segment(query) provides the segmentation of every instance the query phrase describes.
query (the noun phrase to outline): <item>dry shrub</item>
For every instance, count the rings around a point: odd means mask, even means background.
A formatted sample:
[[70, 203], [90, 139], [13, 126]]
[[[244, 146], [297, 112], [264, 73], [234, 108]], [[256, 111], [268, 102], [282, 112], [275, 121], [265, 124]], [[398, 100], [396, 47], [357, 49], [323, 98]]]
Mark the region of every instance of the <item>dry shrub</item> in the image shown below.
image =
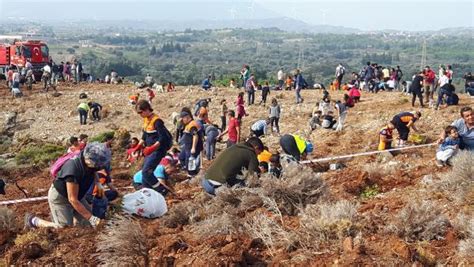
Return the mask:
[[36, 243], [40, 245], [43, 249], [47, 249], [49, 246], [49, 242], [47, 236], [44, 231], [38, 230], [32, 230], [20, 235], [17, 235], [14, 242], [16, 246], [20, 247], [24, 247], [32, 243]]
[[192, 226], [192, 232], [196, 234], [201, 238], [209, 237], [217, 235], [226, 235], [236, 233], [239, 229], [240, 224], [239, 222], [239, 218], [236, 218], [235, 216], [225, 212], [215, 216], [212, 216]]
[[117, 215], [107, 223], [104, 230], [100, 232], [97, 238], [97, 253], [94, 255], [102, 265], [106, 265], [121, 266], [126, 265], [145, 266], [149, 266], [149, 260], [147, 239], [139, 223], [130, 217], [121, 215]]
[[459, 252], [460, 256], [468, 258], [470, 257], [470, 258], [474, 257], [474, 237], [473, 237], [460, 241], [459, 246]]
[[163, 225], [169, 228], [175, 228], [181, 225], [186, 225], [200, 220], [199, 211], [199, 206], [190, 201], [185, 201], [187, 202], [182, 202], [177, 204], [170, 209], [167, 214], [166, 214], [160, 219]]
[[272, 218], [262, 213], [258, 213], [251, 217], [245, 222], [244, 227], [246, 231], [251, 238], [260, 240], [268, 249], [271, 256], [274, 256], [276, 253], [278, 248], [284, 248], [288, 251], [293, 249], [298, 246], [299, 242], [299, 237], [297, 232], [288, 231], [286, 230]]
[[458, 204], [474, 204], [474, 165], [471, 163], [474, 162], [474, 154], [466, 151], [460, 151], [453, 159], [453, 167], [451, 171], [442, 177], [441, 181], [435, 185], [434, 190], [439, 191], [439, 190], [444, 191], [447, 196], [453, 197], [455, 202]]
[[11, 232], [15, 232], [16, 230], [15, 213], [11, 210], [5, 207], [0, 207], [0, 231]]
[[307, 235], [308, 241], [312, 240], [316, 243], [321, 241], [326, 242], [336, 240], [340, 240], [345, 237], [355, 235], [356, 231], [358, 228], [355, 223], [355, 219], [357, 215], [357, 210], [355, 205], [346, 200], [342, 200], [334, 203], [325, 203], [317, 205], [310, 205], [304, 209], [304, 211], [300, 214], [301, 220], [300, 220], [302, 231]]
[[429, 241], [433, 239], [439, 240], [443, 238], [450, 224], [448, 219], [436, 205], [429, 201], [425, 201], [421, 202], [417, 201], [412, 201], [396, 215], [395, 222], [391, 225], [388, 226], [388, 231], [396, 233], [407, 241], [409, 242], [422, 241]]
[[468, 216], [464, 214], [459, 214], [455, 221], [454, 227], [459, 236], [459, 237], [463, 239], [459, 243], [459, 252], [460, 256], [465, 257], [474, 257], [474, 219], [472, 216]]
[[265, 196], [275, 199], [278, 204], [279, 209], [285, 214], [290, 215], [296, 215], [299, 209], [305, 207], [306, 205], [315, 203], [327, 194], [327, 186], [318, 174], [315, 174], [309, 167], [303, 166], [290, 165], [284, 171], [280, 179], [276, 179], [268, 175], [264, 175], [261, 179], [261, 187]]

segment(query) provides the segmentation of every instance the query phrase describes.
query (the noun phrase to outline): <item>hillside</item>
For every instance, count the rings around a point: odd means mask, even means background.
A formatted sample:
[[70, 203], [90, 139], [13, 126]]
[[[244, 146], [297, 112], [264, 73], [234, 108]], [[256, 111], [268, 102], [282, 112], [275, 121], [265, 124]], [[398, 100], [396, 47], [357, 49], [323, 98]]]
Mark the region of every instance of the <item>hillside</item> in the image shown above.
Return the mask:
[[[22, 229], [24, 214], [29, 211], [47, 218], [49, 211], [46, 201], [13, 205], [7, 207], [15, 212], [13, 230], [0, 234], [1, 264], [73, 265], [95, 265], [105, 260], [108, 264], [123, 264], [130, 262], [141, 265], [147, 262], [152, 266], [253, 265], [313, 266], [330, 265], [455, 265], [468, 266], [474, 264], [472, 245], [474, 234], [472, 227], [474, 211], [472, 156], [466, 155], [456, 162], [454, 168], [436, 166], [434, 162], [435, 146], [400, 152], [394, 156], [387, 154], [358, 157], [342, 162], [343, 168], [329, 171], [329, 162], [289, 170], [286, 179], [276, 181], [264, 176], [248, 189], [226, 189], [213, 200], [203, 192], [198, 181], [184, 181], [182, 173], [174, 177], [179, 198], [168, 196], [169, 213], [162, 218], [154, 220], [137, 218], [133, 221], [118, 219], [97, 231], [91, 229], [33, 230], [29, 233]], [[141, 119], [128, 103], [128, 96], [137, 89], [130, 85], [81, 84], [60, 86], [61, 97], [54, 97], [40, 92], [38, 87], [21, 99], [11, 99], [6, 93], [4, 82], [0, 84], [2, 110], [6, 116], [16, 112], [16, 124], [10, 145], [1, 147], [0, 176], [8, 180], [7, 195], [0, 195], [0, 201], [25, 197], [12, 183], [16, 181], [32, 197], [45, 195], [51, 182], [47, 169], [37, 166], [16, 166], [8, 153], [16, 154], [30, 144], [54, 143], [64, 145], [69, 136], [85, 133], [92, 137], [110, 130], [130, 131], [131, 136], [140, 136]], [[313, 108], [322, 95], [319, 90], [303, 90], [304, 104], [294, 105], [294, 92], [271, 91], [270, 98], [277, 98], [282, 107], [281, 133], [301, 134], [313, 141], [315, 149], [310, 158], [314, 159], [376, 150], [379, 129], [400, 111], [413, 111], [406, 97], [397, 92], [363, 93], [361, 102], [349, 111], [345, 129], [342, 133], [321, 129], [308, 133], [308, 122]], [[192, 107], [197, 99], [211, 97], [210, 120], [219, 121], [219, 101], [226, 98], [231, 109], [238, 93], [237, 89], [221, 88], [212, 92], [203, 92], [194, 87], [178, 87], [176, 92], [157, 95], [153, 103], [154, 110], [165, 120], [168, 129], [173, 130], [171, 114], [185, 106]], [[459, 117], [459, 105], [438, 110], [424, 109], [417, 126], [427, 143], [435, 141], [443, 128]], [[103, 104], [107, 114], [102, 121], [80, 127], [76, 110], [81, 92], [86, 92], [91, 100]], [[119, 187], [129, 186], [133, 170], [126, 168], [124, 151], [115, 144], [112, 178]], [[248, 136], [251, 123], [267, 116], [268, 108], [256, 105], [246, 108], [250, 116], [243, 118], [243, 136]], [[105, 246], [101, 241], [106, 234], [122, 248], [113, 252], [97, 251]], [[273, 153], [279, 150], [277, 134], [272, 134], [261, 139]], [[143, 245], [143, 255], [134, 258], [130, 248]], [[473, 106], [474, 100], [462, 94], [460, 104]], [[333, 100], [342, 98], [342, 92], [330, 92]], [[116, 229], [137, 229], [119, 233]], [[211, 163], [204, 160], [204, 171]], [[112, 214], [120, 213], [115, 205]], [[225, 144], [218, 144], [219, 152]], [[122, 193], [130, 191], [124, 187]]]

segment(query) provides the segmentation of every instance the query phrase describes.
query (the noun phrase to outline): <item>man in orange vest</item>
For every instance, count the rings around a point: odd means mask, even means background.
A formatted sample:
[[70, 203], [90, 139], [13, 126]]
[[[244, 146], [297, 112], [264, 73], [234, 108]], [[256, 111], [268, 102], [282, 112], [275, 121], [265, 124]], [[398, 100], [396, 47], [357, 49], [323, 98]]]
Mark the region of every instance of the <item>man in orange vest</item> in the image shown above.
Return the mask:
[[136, 106], [136, 111], [143, 119], [143, 133], [142, 138], [135, 150], [143, 149], [143, 153], [145, 157], [142, 169], [143, 179], [143, 187], [155, 189], [161, 184], [154, 175], [153, 172], [160, 162], [163, 157], [165, 157], [168, 150], [171, 146], [173, 141], [171, 135], [158, 115], [154, 113], [150, 103], [146, 100], [140, 100]]

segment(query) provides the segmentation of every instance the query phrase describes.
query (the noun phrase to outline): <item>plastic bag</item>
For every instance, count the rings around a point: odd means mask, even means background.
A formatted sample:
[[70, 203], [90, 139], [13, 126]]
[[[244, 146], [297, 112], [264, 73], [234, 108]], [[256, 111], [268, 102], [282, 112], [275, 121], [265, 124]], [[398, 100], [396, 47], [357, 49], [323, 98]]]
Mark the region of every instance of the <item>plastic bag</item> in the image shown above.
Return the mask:
[[122, 202], [122, 208], [126, 213], [133, 214], [147, 218], [156, 218], [164, 215], [167, 211], [167, 205], [164, 197], [160, 193], [148, 188], [144, 188], [140, 190], [133, 193], [127, 194], [123, 197]]

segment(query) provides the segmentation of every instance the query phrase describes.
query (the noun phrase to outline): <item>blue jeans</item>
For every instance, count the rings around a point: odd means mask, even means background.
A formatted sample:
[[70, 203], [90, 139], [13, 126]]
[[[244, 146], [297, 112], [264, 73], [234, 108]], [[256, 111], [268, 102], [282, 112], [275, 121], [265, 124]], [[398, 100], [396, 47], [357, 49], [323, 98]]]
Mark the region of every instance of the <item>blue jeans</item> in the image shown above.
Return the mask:
[[205, 191], [206, 192], [214, 196], [215, 196], [215, 190], [221, 186], [213, 185], [213, 184], [209, 182], [209, 180], [204, 178], [201, 183], [202, 186]]
[[154, 171], [159, 164], [162, 158], [166, 155], [166, 151], [160, 150], [162, 149], [157, 149], [159, 150], [156, 150], [151, 154], [145, 157], [142, 169], [143, 181], [143, 185], [145, 188], [149, 188], [153, 189], [158, 187], [159, 183], [158, 179], [154, 176]]
[[216, 131], [210, 131], [207, 136], [205, 143], [205, 146], [206, 156], [208, 160], [212, 160], [214, 158], [215, 154], [215, 148], [218, 134], [220, 134]]
[[437, 103], [436, 108], [438, 108], [442, 101], [444, 96], [447, 95], [445, 96], [450, 96], [451, 94], [452, 93], [442, 88], [440, 88], [438, 95]]
[[250, 105], [254, 104], [255, 95], [255, 91], [253, 90], [249, 91], [247, 91], [248, 99], [248, 105]]
[[80, 118], [80, 123], [81, 125], [86, 124], [88, 112], [85, 110], [81, 108], [78, 109]]
[[301, 89], [298, 85], [295, 91], [296, 95], [296, 103], [298, 104], [303, 102], [303, 98], [301, 96], [300, 91], [301, 93]]
[[467, 89], [466, 87], [466, 91], [470, 96], [474, 96], [474, 87], [468, 87]]
[[283, 90], [284, 81], [283, 80], [279, 80], [279, 86], [280, 90]]

